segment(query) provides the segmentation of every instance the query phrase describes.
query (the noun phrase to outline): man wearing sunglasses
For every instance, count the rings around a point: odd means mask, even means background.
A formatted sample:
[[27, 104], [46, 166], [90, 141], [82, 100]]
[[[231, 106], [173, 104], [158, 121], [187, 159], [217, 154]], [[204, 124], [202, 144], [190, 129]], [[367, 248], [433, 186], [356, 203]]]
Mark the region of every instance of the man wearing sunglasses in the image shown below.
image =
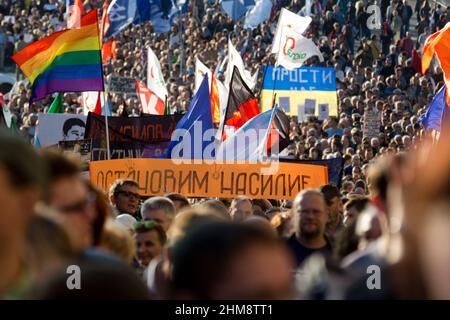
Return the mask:
[[111, 185], [109, 193], [109, 198], [111, 203], [115, 208], [119, 214], [129, 214], [136, 217], [139, 207], [140, 201], [139, 190], [139, 186], [137, 182], [133, 180], [127, 179], [118, 179]]

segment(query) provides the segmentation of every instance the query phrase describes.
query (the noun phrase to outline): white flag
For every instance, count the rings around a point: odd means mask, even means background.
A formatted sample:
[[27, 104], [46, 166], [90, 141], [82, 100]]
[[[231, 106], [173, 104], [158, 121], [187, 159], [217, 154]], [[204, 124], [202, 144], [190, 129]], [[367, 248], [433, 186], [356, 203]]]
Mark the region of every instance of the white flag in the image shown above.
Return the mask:
[[273, 41], [272, 48], [272, 53], [277, 53], [281, 45], [281, 39], [284, 26], [290, 28], [300, 34], [304, 33], [308, 27], [312, 20], [309, 16], [307, 17], [302, 17], [282, 7], [278, 22], [277, 27]]
[[256, 0], [254, 7], [246, 13], [244, 25], [244, 29], [253, 29], [263, 22], [269, 19], [271, 14], [272, 6], [272, 0]]
[[231, 39], [228, 42], [228, 59], [227, 70], [225, 80], [225, 84], [228, 88], [232, 75], [234, 66], [237, 67], [243, 79], [250, 89], [253, 89], [257, 83], [253, 80], [252, 76], [248, 70], [245, 70], [244, 63], [240, 54], [232, 44]]
[[212, 75], [211, 70], [205, 65], [197, 58], [196, 57], [195, 70], [195, 87], [194, 94], [196, 93], [199, 88], [203, 80], [205, 74], [209, 75], [208, 76], [209, 87], [211, 90], [211, 85]]
[[312, 3], [311, 5], [311, 0], [306, 0], [305, 5], [306, 9], [305, 10], [306, 15], [309, 16], [311, 13], [311, 9]]
[[2, 108], [0, 104], [0, 108], [1, 108], [3, 112], [3, 116], [5, 120], [6, 125], [9, 129], [11, 126], [12, 118], [12, 114], [9, 108], [5, 104]]
[[228, 100], [229, 92], [229, 91], [222, 82], [216, 79], [217, 88], [218, 88], [219, 98], [220, 104], [221, 114], [222, 116], [222, 109], [224, 113], [225, 112]]
[[149, 47], [148, 52], [148, 61], [147, 70], [148, 74], [147, 81], [147, 85], [148, 89], [155, 93], [162, 101], [166, 101], [166, 96], [167, 98], [168, 93], [162, 72], [160, 63], [153, 51]]
[[83, 114], [87, 116], [89, 112], [94, 112], [97, 102], [99, 93], [100, 95], [100, 100], [102, 109], [103, 111], [104, 101], [104, 96], [103, 92], [93, 91], [89, 91], [91, 92], [84, 92], [82, 93], [83, 105]]
[[[251, 76], [252, 81], [254, 84], [255, 85], [256, 85], [258, 76], [258, 70], [254, 71], [256, 72]], [[251, 89], [253, 89], [252, 87]]]
[[322, 55], [320, 51], [317, 47], [312, 40], [304, 37], [300, 34], [291, 29], [286, 27], [285, 29], [284, 27], [281, 43], [282, 44], [277, 56], [277, 65], [281, 65], [287, 69], [291, 70], [302, 66], [305, 60], [311, 57], [316, 55], [319, 57], [320, 61], [324, 60]]

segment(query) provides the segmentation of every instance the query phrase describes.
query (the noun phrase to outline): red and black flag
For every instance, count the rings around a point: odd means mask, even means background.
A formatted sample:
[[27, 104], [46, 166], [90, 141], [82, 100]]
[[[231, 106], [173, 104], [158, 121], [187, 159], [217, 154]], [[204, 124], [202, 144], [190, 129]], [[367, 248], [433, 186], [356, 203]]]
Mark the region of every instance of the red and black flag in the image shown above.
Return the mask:
[[256, 97], [244, 81], [241, 76], [236, 66], [234, 66], [233, 72], [230, 84], [229, 95], [225, 116], [225, 125], [232, 126], [238, 128], [245, 124], [249, 120], [260, 113]]

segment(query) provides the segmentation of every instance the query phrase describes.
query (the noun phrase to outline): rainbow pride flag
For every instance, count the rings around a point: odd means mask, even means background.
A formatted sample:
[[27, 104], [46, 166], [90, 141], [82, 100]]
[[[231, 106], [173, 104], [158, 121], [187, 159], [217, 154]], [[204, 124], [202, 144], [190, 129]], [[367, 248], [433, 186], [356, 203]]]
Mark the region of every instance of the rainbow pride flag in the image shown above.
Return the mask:
[[92, 10], [81, 18], [80, 28], [60, 31], [31, 44], [11, 57], [22, 71], [31, 84], [32, 91], [31, 102], [42, 99], [47, 95], [56, 92], [104, 91], [101, 50], [99, 38], [98, 17], [97, 10]]

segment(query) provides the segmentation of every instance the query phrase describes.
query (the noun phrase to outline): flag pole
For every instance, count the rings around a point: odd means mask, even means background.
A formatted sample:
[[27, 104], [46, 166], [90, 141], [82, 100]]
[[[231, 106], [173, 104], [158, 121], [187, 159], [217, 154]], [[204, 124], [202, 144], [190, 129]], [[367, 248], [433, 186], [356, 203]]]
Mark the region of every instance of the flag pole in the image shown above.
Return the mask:
[[[99, 35], [100, 55], [101, 68], [103, 83], [103, 91], [98, 93], [100, 101], [101, 104], [101, 96], [99, 95], [103, 94], [104, 98], [104, 101], [102, 111], [104, 112], [105, 120], [105, 132], [106, 136], [107, 152], [107, 159], [111, 161], [110, 147], [110, 143], [109, 128], [107, 110], [106, 111], [107, 106], [107, 102], [108, 94], [105, 88], [105, 77], [103, 67], [103, 58], [102, 54], [103, 46], [103, 38], [105, 19], [102, 19], [101, 24], [101, 31]], [[102, 17], [104, 13], [102, 11]]]
[[[108, 117], [106, 107], [107, 109], [107, 103], [108, 93], [105, 91], [103, 91], [104, 99], [104, 104], [103, 109], [105, 120], [106, 136], [107, 152], [108, 160], [111, 160], [110, 147], [110, 141], [109, 130]], [[100, 92], [99, 94], [101, 94]]]
[[[276, 92], [275, 94], [277, 79], [279, 75], [278, 74], [281, 70], [279, 69], [277, 70], [275, 70], [276, 77], [275, 78], [272, 91], [272, 109], [276, 101]], [[276, 64], [274, 68], [277, 69], [278, 67]]]
[[180, 76], [181, 78], [183, 74], [184, 54], [184, 45], [182, 27], [182, 18], [181, 7], [178, 7], [179, 15], [179, 32], [180, 50]]
[[261, 155], [261, 159], [266, 155], [264, 154], [267, 148], [268, 139], [271, 132], [272, 123], [274, 119], [276, 111], [277, 111], [277, 106], [276, 104], [272, 106], [272, 110], [270, 119], [267, 132], [266, 133], [264, 138], [264, 142], [262, 148], [262, 150], [258, 150], [259, 154], [260, 157]]
[[264, 68], [263, 78], [260, 87], [259, 85], [258, 95], [260, 99], [261, 97], [261, 93], [263, 89], [264, 85], [264, 81], [267, 73], [268, 67], [268, 66], [267, 64]]
[[284, 27], [282, 26], [281, 30], [281, 34], [279, 38], [278, 49], [276, 60], [274, 68], [275, 68], [275, 72], [276, 76], [274, 82], [272, 92], [272, 109], [275, 103], [276, 96], [275, 92], [277, 80], [279, 75], [280, 69], [277, 70], [278, 66], [279, 68], [278, 62], [278, 58], [279, 52], [281, 49], [281, 40], [283, 35], [283, 31]]

